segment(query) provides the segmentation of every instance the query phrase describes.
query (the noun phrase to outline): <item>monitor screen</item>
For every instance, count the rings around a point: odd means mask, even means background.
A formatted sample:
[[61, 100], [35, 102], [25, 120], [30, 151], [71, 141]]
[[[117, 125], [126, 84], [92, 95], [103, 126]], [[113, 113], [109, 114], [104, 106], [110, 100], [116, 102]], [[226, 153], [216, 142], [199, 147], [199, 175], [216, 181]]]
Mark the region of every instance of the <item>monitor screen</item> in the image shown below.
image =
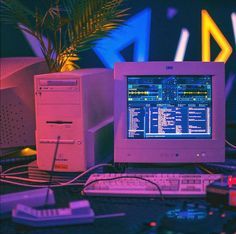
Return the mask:
[[174, 139], [204, 139], [212, 137], [212, 76], [208, 75], [157, 75], [155, 76], [128, 76], [127, 79], [127, 132], [127, 137], [130, 139], [155, 139], [159, 138]]

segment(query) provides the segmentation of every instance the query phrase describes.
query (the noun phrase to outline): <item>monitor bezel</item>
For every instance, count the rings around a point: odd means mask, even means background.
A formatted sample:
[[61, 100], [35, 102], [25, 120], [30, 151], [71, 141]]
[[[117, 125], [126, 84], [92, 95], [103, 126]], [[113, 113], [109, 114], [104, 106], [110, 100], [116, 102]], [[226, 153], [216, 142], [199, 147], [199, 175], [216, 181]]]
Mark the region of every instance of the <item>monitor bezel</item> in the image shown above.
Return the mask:
[[[215, 162], [224, 161], [225, 119], [225, 101], [224, 88], [225, 84], [224, 77], [224, 64], [220, 62], [125, 62], [115, 64], [114, 74], [115, 76], [115, 88], [114, 92], [115, 96], [114, 111], [114, 127], [115, 141], [114, 158], [115, 162], [120, 163], [171, 163], [178, 162], [182, 163], [195, 162]], [[146, 139], [131, 139], [127, 138], [127, 76], [150, 76], [152, 75], [207, 75], [212, 76], [212, 139]], [[182, 155], [186, 153], [190, 155], [188, 157]]]

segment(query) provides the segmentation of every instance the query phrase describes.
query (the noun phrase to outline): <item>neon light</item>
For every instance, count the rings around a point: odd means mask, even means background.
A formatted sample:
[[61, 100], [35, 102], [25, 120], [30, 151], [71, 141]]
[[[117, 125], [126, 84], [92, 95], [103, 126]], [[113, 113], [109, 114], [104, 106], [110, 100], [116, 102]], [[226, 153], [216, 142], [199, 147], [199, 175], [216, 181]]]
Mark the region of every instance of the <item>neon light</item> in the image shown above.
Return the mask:
[[235, 40], [235, 46], [236, 44], [236, 13], [232, 13], [231, 16], [231, 17], [233, 28]]
[[137, 14], [127, 21], [126, 21], [125, 25], [118, 28], [114, 30], [110, 33], [109, 37], [99, 40], [93, 49], [98, 56], [106, 67], [113, 68], [114, 63], [121, 61], [126, 61], [120, 53], [121, 51], [132, 43], [134, 43], [134, 50], [133, 61], [148, 61], [149, 49], [149, 45], [151, 14], [151, 9], [147, 8], [146, 9]]
[[215, 59], [215, 61], [222, 62], [226, 62], [231, 54], [232, 52], [232, 48], [229, 43], [220, 30], [214, 21], [211, 17], [206, 10], [202, 10], [202, 61], [211, 61], [210, 44], [210, 35], [212, 35], [212, 36], [220, 47], [221, 51]]
[[176, 52], [174, 61], [183, 61], [185, 55], [186, 49], [188, 43], [189, 35], [189, 31], [185, 28], [184, 27], [181, 31], [180, 39], [179, 40], [177, 50]]

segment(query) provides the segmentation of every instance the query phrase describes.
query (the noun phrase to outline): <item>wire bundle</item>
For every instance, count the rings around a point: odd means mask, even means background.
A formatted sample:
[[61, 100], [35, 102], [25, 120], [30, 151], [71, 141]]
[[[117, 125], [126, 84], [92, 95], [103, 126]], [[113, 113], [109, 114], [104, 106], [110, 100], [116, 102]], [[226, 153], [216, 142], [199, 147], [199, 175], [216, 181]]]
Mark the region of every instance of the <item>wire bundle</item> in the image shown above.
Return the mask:
[[[0, 181], [3, 183], [11, 184], [20, 186], [36, 188], [41, 188], [48, 187], [49, 181], [45, 180], [36, 179], [32, 179], [25, 177], [20, 176], [28, 174], [28, 171], [12, 172], [13, 171], [24, 168], [29, 167], [27, 164], [23, 165], [12, 167], [4, 171], [0, 174]], [[90, 168], [72, 179], [65, 182], [51, 183], [49, 188], [67, 186], [78, 185], [83, 186], [84, 184], [85, 183], [81, 183], [75, 182], [80, 179], [84, 176], [98, 168], [103, 167], [112, 167], [112, 164], [99, 164]], [[19, 181], [25, 181], [23, 182], [17, 182]]]

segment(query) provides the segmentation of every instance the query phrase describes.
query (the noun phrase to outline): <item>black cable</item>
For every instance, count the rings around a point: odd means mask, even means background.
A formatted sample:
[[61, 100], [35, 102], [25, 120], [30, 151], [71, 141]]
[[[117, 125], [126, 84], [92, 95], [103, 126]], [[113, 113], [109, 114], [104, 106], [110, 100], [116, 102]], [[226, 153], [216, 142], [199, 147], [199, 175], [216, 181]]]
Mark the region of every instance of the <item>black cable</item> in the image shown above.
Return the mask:
[[85, 188], [94, 183], [101, 181], [108, 181], [120, 179], [125, 178], [134, 178], [142, 180], [151, 183], [149, 184], [153, 184], [158, 189], [162, 202], [164, 199], [164, 197], [161, 190], [160, 186], [152, 181], [138, 176], [118, 176], [116, 177], [104, 179], [98, 179], [91, 181], [83, 187], [82, 191], [80, 192], [83, 193], [85, 195], [87, 194], [84, 191]]
[[45, 205], [47, 205], [48, 201], [48, 197], [50, 189], [50, 188], [52, 181], [52, 174], [54, 170], [53, 170], [55, 165], [57, 153], [60, 139], [60, 136], [57, 136], [57, 140], [55, 150], [54, 152], [52, 166], [50, 171], [51, 173], [49, 178], [49, 182], [46, 195], [45, 200]]
[[236, 149], [236, 145], [235, 145], [231, 143], [226, 139], [225, 138], [225, 143], [229, 146], [234, 149]]
[[201, 164], [197, 164], [196, 167], [201, 170], [205, 172], [205, 173], [202, 174], [213, 174], [215, 173], [204, 166], [206, 165]]

